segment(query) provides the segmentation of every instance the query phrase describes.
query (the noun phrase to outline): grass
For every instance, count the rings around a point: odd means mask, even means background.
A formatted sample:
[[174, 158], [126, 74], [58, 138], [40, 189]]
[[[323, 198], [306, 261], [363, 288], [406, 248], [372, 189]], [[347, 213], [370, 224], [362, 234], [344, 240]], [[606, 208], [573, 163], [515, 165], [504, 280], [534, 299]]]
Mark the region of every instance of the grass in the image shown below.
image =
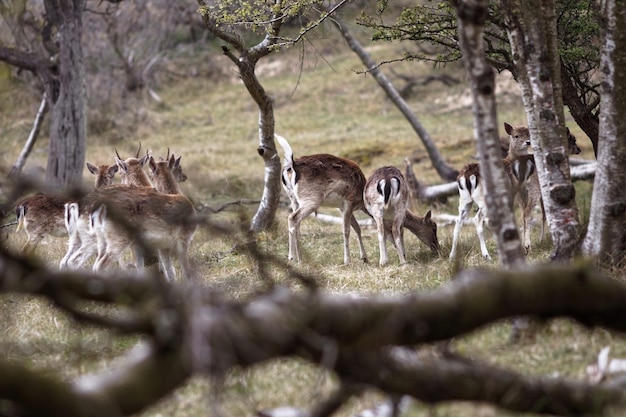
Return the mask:
[[[261, 82], [275, 99], [276, 131], [290, 140], [296, 156], [324, 152], [355, 159], [367, 176], [381, 165], [395, 165], [403, 169], [402, 160], [409, 155], [419, 161], [413, 165], [418, 178], [429, 184], [441, 183], [416, 135], [369, 75], [358, 73], [363, 67], [354, 55], [328, 41], [320, 41], [324, 56], [307, 55], [300, 73], [301, 57], [293, 50], [258, 63]], [[231, 64], [222, 56], [215, 58], [228, 76], [216, 81], [199, 78], [182, 80], [159, 91], [166, 106], [145, 105], [145, 119], [135, 134], [114, 145], [122, 155], [134, 154], [138, 141], [158, 155], [167, 153], [167, 148], [183, 156], [182, 165], [190, 180], [183, 184], [184, 192], [197, 203], [213, 206], [242, 199], [260, 199], [263, 183], [263, 161], [256, 155], [258, 110], [237, 78]], [[318, 277], [323, 289], [330, 293], [346, 293], [394, 295], [435, 290], [449, 282], [456, 269], [447, 259], [452, 237], [452, 226], [439, 226], [439, 237], [444, 256], [435, 258], [412, 234], [406, 237], [408, 265], [400, 267], [392, 249], [390, 266], [377, 268], [378, 247], [374, 229], [365, 229], [364, 238], [371, 264], [354, 261], [350, 267], [342, 266], [341, 235], [339, 226], [308, 218], [303, 224], [304, 270]], [[4, 294], [0, 298], [0, 350], [6, 356], [70, 376], [105, 369], [136, 342], [136, 337], [121, 337], [102, 330], [80, 326], [44, 299]], [[220, 381], [197, 378], [142, 414], [148, 416], [196, 416], [217, 408], [226, 416], [252, 415], [256, 410], [288, 405], [310, 407], [337, 384], [334, 376], [300, 360], [278, 359], [248, 370], [235, 370]], [[500, 322], [453, 341], [453, 348], [464, 354], [534, 375], [563, 375], [579, 379], [584, 378], [584, 369], [604, 345], [611, 344], [617, 357], [626, 354], [626, 346], [620, 337], [603, 330], [587, 330], [567, 320], [555, 320], [543, 326], [536, 338], [513, 349], [508, 345], [509, 324]], [[459, 168], [475, 154], [471, 107], [466, 101], [466, 83], [448, 87], [436, 83], [418, 87], [409, 103], [449, 163]], [[219, 238], [201, 229], [194, 239], [192, 258], [204, 281], [234, 299], [247, 299], [261, 284], [249, 258], [231, 250], [244, 237], [241, 232]], [[0, 165], [6, 170], [17, 157], [39, 102], [7, 81], [0, 91]], [[432, 407], [412, 402], [408, 414], [418, 416], [477, 416], [508, 415], [484, 405], [455, 404]], [[287, 199], [285, 195], [275, 227], [259, 236], [260, 248], [285, 259], [287, 255]], [[489, 262], [482, 259], [473, 227], [466, 226], [458, 250], [463, 254], [462, 267], [498, 267], [497, 261]], [[503, 90], [498, 94], [500, 123], [523, 124], [525, 119], [520, 97], [513, 91]], [[111, 162], [115, 153], [110, 141], [105, 135], [89, 137], [87, 159], [94, 164]], [[65, 252], [65, 241], [49, 237], [37, 250], [37, 256], [54, 267]], [[439, 70], [422, 63], [405, 63], [395, 70], [414, 76], [443, 72], [464, 79], [457, 64]], [[350, 416], [382, 399], [374, 390], [352, 401], [339, 411], [341, 416]], [[214, 220], [240, 230], [241, 217], [251, 218], [257, 205], [246, 205], [241, 213], [225, 212], [213, 215]], [[46, 141], [41, 138], [28, 161], [27, 172], [45, 167]], [[457, 199], [453, 198], [443, 205], [418, 205], [416, 212], [457, 214]], [[588, 216], [591, 188], [589, 183], [576, 184], [581, 217]], [[549, 238], [538, 244], [536, 235], [530, 262], [539, 263], [547, 259], [551, 249]], [[13, 227], [0, 229], [3, 245], [19, 249], [25, 237], [14, 233]], [[377, 60], [399, 52], [399, 46], [387, 45], [371, 50]], [[592, 159], [591, 144], [574, 128], [585, 157]], [[488, 234], [489, 251], [496, 257], [495, 242]], [[350, 242], [354, 259], [358, 256], [355, 239]], [[273, 271], [277, 280], [284, 279], [279, 271]], [[85, 172], [86, 184], [92, 178]]]

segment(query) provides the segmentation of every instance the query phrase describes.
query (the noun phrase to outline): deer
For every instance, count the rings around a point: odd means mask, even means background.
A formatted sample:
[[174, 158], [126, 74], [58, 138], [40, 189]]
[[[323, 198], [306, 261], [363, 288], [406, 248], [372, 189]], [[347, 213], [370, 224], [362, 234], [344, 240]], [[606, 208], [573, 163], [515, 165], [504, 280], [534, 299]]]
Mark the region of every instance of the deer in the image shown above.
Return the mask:
[[[437, 235], [437, 224], [432, 219], [432, 212], [429, 210], [424, 217], [420, 217], [415, 214], [409, 209], [407, 208], [403, 224], [403, 228], [408, 230], [416, 236], [421, 241], [430, 248], [432, 254], [437, 255], [440, 253], [440, 246]], [[395, 243], [392, 236], [392, 229], [391, 222], [386, 221], [384, 222], [387, 239], [395, 246]]]
[[[513, 127], [509, 123], [504, 123], [505, 130], [509, 136], [509, 153], [503, 160], [505, 173], [507, 174], [512, 204], [517, 196], [522, 209], [522, 241], [526, 253], [530, 252], [531, 242], [531, 227], [536, 221], [534, 213], [535, 207], [540, 206], [542, 213], [542, 236], [545, 222], [545, 216], [534, 159], [530, 145], [530, 134], [528, 128], [523, 126]], [[457, 182], [459, 189], [459, 216], [455, 225], [452, 248], [450, 254], [450, 261], [456, 257], [456, 245], [461, 228], [474, 202], [478, 208], [474, 220], [480, 244], [482, 256], [486, 259], [491, 260], [484, 238], [483, 229], [483, 224], [486, 219], [486, 210], [482, 186], [480, 186], [480, 169], [477, 163], [467, 165], [460, 173]], [[577, 146], [575, 137], [566, 127], [569, 154], [579, 154], [581, 149]]]
[[158, 162], [154, 158], [150, 157], [148, 163], [150, 175], [155, 188], [161, 193], [170, 194], [182, 194], [179, 184], [187, 180], [187, 177], [182, 170], [181, 161], [182, 156], [176, 157], [173, 152], [170, 156], [170, 152], [168, 148], [168, 154], [165, 159], [161, 157]]
[[126, 249], [131, 248], [137, 259], [137, 270], [141, 272], [143, 268], [143, 254], [141, 248], [148, 247], [157, 249], [160, 265], [166, 279], [172, 281], [176, 278], [173, 263], [173, 253], [179, 261], [185, 277], [189, 279], [192, 273], [189, 257], [189, 249], [197, 227], [195, 207], [179, 190], [171, 170], [176, 164], [176, 159], [173, 154], [169, 160], [156, 162], [151, 156], [149, 163], [155, 174], [156, 184], [167, 184], [175, 188], [167, 191], [178, 191], [164, 194], [163, 190], [147, 188], [106, 189], [95, 192], [92, 201], [87, 202], [91, 230], [97, 235], [98, 255], [93, 267], [95, 273], [107, 268], [122, 255]]
[[[16, 211], [16, 216], [17, 224], [16, 233], [23, 229], [27, 235], [27, 240], [21, 249], [22, 253], [31, 254], [42, 240], [47, 236], [60, 237], [65, 237], [68, 235], [64, 220], [64, 206], [67, 201], [67, 197], [39, 193], [25, 198], [17, 202]], [[109, 165], [101, 165], [97, 166], [87, 162], [86, 164], [88, 171], [95, 176], [94, 188], [100, 188], [113, 184], [115, 175], [118, 170], [117, 164]]]
[[[465, 166], [460, 172], [457, 179], [457, 184], [459, 192], [459, 213], [454, 230], [452, 246], [449, 257], [450, 261], [455, 259], [458, 240], [462, 227], [473, 205], [476, 204], [477, 210], [473, 220], [479, 240], [482, 257], [491, 261], [484, 237], [483, 225], [487, 218], [486, 205], [483, 187], [481, 183], [480, 166], [476, 163], [472, 163]], [[504, 170], [508, 180], [508, 189], [511, 203], [532, 174], [535, 169], [534, 161], [531, 154], [532, 151], [528, 127], [520, 126], [514, 127], [505, 122], [504, 124], [505, 130], [509, 136], [509, 151], [507, 157], [503, 159]]]
[[373, 218], [376, 224], [379, 247], [379, 263], [381, 267], [386, 265], [388, 261], [386, 246], [387, 232], [384, 221], [390, 222], [391, 238], [398, 253], [400, 264], [405, 264], [406, 260], [403, 236], [403, 226], [408, 208], [409, 191], [407, 183], [402, 174], [396, 167], [386, 166], [378, 169], [370, 176], [365, 185], [363, 196], [365, 208]]
[[[176, 158], [175, 154], [171, 154], [168, 148], [168, 155], [165, 159], [161, 158], [157, 162], [151, 155], [148, 159], [148, 165], [150, 169], [150, 175], [157, 191], [161, 193], [170, 195], [174, 194], [179, 195], [183, 195], [178, 183], [185, 181], [188, 177], [184, 174], [180, 163], [181, 157]], [[94, 272], [98, 272], [108, 265], [107, 263], [111, 256], [107, 254], [107, 247], [113, 243], [112, 247], [123, 246], [127, 247], [131, 245], [124, 242], [129, 240], [128, 233], [121, 232], [116, 234], [111, 233], [107, 233], [107, 228], [105, 223], [107, 219], [107, 208], [105, 204], [100, 207], [95, 209], [90, 215], [90, 230], [96, 235], [98, 255], [93, 267]], [[138, 271], [143, 271], [143, 251], [141, 247], [134, 245], [131, 248], [136, 261], [135, 265]], [[167, 267], [170, 275], [172, 270], [171, 261], [164, 260], [166, 256], [159, 256], [162, 268]]]
[[[78, 207], [76, 202], [65, 202], [63, 217], [66, 230], [69, 237], [68, 242], [68, 249], [65, 255], [60, 262], [59, 266], [60, 270], [68, 267], [75, 269], [82, 267], [89, 259], [97, 254], [97, 237], [89, 230], [89, 219], [88, 214]], [[139, 187], [152, 188], [152, 184], [144, 168], [150, 157], [150, 153], [148, 150], [144, 156], [140, 157], [141, 144], [140, 143], [135, 156], [124, 159], [121, 158], [117, 150], [115, 150], [115, 162], [121, 177], [121, 186], [135, 188]]]
[[363, 199], [363, 192], [366, 179], [360, 167], [354, 161], [328, 154], [317, 154], [305, 156], [294, 159], [293, 151], [286, 139], [278, 135], [274, 135], [284, 152], [284, 164], [282, 172], [282, 181], [283, 187], [291, 202], [292, 212], [288, 217], [289, 249], [288, 257], [290, 261], [295, 259], [298, 264], [302, 262], [300, 243], [300, 225], [302, 221], [324, 204], [339, 208], [343, 217], [344, 264], [348, 265], [351, 261], [349, 245], [350, 228], [354, 229], [357, 236], [361, 258], [364, 262], [368, 262], [359, 224], [354, 216], [356, 210], [365, 210]]

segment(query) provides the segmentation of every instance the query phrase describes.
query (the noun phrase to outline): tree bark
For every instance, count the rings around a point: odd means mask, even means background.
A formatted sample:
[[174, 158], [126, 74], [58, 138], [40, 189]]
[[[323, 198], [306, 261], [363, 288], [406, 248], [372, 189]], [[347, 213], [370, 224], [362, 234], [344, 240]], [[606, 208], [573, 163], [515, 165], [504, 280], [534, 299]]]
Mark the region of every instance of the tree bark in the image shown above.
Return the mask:
[[44, 0], [48, 19], [57, 29], [59, 38], [58, 69], [58, 79], [45, 85], [50, 105], [50, 136], [46, 180], [49, 186], [66, 188], [82, 184], [82, 174], [85, 161], [86, 115], [86, 94], [83, 51], [82, 50], [82, 15], [86, 0]]
[[626, 143], [624, 139], [626, 132], [626, 121], [624, 117], [626, 110], [626, 74], [623, 69], [626, 68], [626, 52], [623, 47], [626, 43], [626, 9], [623, 3], [612, 0], [608, 0], [603, 3], [603, 15], [607, 25], [601, 59], [601, 66], [603, 74], [600, 121], [600, 134], [598, 152], [598, 164], [594, 184], [588, 228], [582, 247], [584, 254], [595, 258], [599, 263], [610, 266], [623, 264], [626, 251], [626, 194], [624, 190], [626, 183]]
[[271, 33], [268, 33], [262, 41], [253, 47], [246, 48], [240, 38], [223, 29], [215, 23], [204, 1], [198, 1], [204, 8], [201, 14], [206, 27], [211, 33], [231, 45], [238, 52], [237, 56], [226, 45], [222, 48], [225, 55], [238, 67], [240, 76], [251, 96], [259, 108], [259, 143], [257, 151], [263, 159], [265, 167], [264, 188], [259, 207], [252, 220], [250, 227], [250, 232], [259, 232], [268, 229], [274, 222], [280, 199], [281, 187], [281, 165], [274, 140], [274, 116], [272, 100], [259, 81], [255, 73], [255, 66], [259, 59], [272, 53], [277, 41], [284, 16], [274, 16]]
[[495, 232], [500, 261], [502, 265], [508, 268], [518, 268], [525, 265], [524, 252], [513, 210], [513, 194], [502, 162], [500, 141], [498, 134], [495, 94], [495, 76], [492, 68], [486, 61], [483, 45], [483, 30], [487, 15], [488, 0], [480, 1], [454, 1], [458, 16], [459, 45], [462, 53], [464, 65], [470, 79], [473, 102], [474, 126], [480, 165], [481, 183], [485, 190], [485, 196], [489, 219]]
[[450, 181], [455, 181], [459, 173], [458, 171], [447, 164], [441, 155], [428, 132], [414, 114], [408, 105], [393, 86], [391, 82], [361, 45], [356, 38], [353, 37], [346, 24], [337, 17], [331, 19], [352, 50], [356, 53], [388, 97], [401, 112], [421, 139], [423, 144], [436, 171], [443, 180]]
[[552, 260], [567, 260], [572, 257], [577, 246], [578, 212], [575, 199], [575, 190], [571, 181], [567, 147], [560, 79], [560, 64], [556, 42], [556, 18], [553, 0], [502, 0], [501, 9], [506, 11], [506, 23], [515, 62], [518, 70], [535, 159], [547, 221], [554, 246]]

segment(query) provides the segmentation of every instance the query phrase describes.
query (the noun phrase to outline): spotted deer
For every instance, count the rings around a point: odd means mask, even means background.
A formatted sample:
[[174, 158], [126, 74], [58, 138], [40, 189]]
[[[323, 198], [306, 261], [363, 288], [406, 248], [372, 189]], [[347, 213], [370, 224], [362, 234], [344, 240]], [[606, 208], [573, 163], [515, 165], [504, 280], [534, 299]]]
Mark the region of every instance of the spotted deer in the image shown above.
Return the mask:
[[387, 231], [385, 227], [385, 221], [390, 222], [391, 238], [398, 253], [400, 264], [406, 263], [405, 250], [403, 236], [403, 227], [409, 202], [409, 190], [403, 175], [396, 167], [386, 166], [376, 170], [369, 178], [365, 184], [363, 198], [365, 207], [376, 223], [379, 246], [379, 266], [385, 266], [388, 261], [386, 246]]
[[175, 280], [175, 271], [173, 265], [174, 254], [180, 263], [184, 276], [190, 279], [192, 274], [189, 256], [189, 249], [197, 227], [196, 213], [192, 204], [180, 191], [171, 172], [177, 162], [173, 154], [169, 160], [157, 162], [150, 158], [150, 164], [155, 180], [155, 184], [168, 184], [167, 194], [158, 189], [145, 188], [107, 189], [99, 190], [85, 206], [89, 214], [91, 230], [97, 235], [98, 255], [93, 267], [94, 273], [109, 268], [129, 247], [136, 256], [138, 272], [143, 269], [143, 248], [153, 248], [157, 250], [162, 272], [168, 280]]
[[349, 247], [350, 226], [354, 229], [357, 236], [360, 252], [360, 258], [367, 263], [367, 258], [361, 234], [361, 229], [354, 215], [355, 210], [364, 210], [363, 192], [366, 179], [359, 166], [354, 161], [327, 154], [315, 154], [294, 159], [292, 148], [284, 137], [274, 135], [284, 151], [284, 166], [282, 172], [282, 179], [283, 187], [291, 200], [292, 212], [288, 217], [289, 249], [288, 259], [300, 263], [302, 259], [300, 244], [300, 225], [303, 220], [323, 205], [337, 207], [341, 210], [343, 219], [344, 265], [351, 262]]
[[[16, 205], [17, 232], [23, 229], [27, 235], [27, 240], [21, 250], [24, 253], [28, 254], [33, 252], [45, 236], [64, 237], [68, 235], [64, 220], [64, 206], [67, 201], [67, 197], [39, 193], [20, 200]], [[102, 165], [96, 166], [88, 162], [86, 164], [88, 171], [95, 176], [94, 188], [99, 188], [113, 184], [115, 174], [118, 169], [118, 165]]]
[[[479, 164], [473, 163], [465, 166], [460, 172], [457, 181], [459, 192], [459, 213], [454, 230], [452, 246], [449, 259], [454, 260], [456, 256], [456, 250], [461, 229], [473, 205], [476, 204], [477, 210], [473, 220], [479, 240], [482, 257], [491, 260], [484, 237], [484, 223], [487, 218], [484, 190], [482, 185]], [[530, 136], [528, 128], [521, 126], [514, 127], [507, 123], [504, 123], [505, 130], [509, 136], [509, 151], [507, 157], [503, 159], [504, 170], [507, 176], [511, 205], [520, 189], [532, 174], [535, 169], [530, 140]]]

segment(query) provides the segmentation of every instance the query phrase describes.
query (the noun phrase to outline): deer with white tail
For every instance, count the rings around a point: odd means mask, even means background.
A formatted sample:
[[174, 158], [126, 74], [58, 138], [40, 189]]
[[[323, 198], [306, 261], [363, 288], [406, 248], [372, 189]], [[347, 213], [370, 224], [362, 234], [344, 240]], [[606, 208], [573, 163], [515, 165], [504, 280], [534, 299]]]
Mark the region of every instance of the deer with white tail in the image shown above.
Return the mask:
[[403, 235], [403, 227], [409, 202], [409, 193], [407, 183], [399, 169], [391, 166], [386, 166], [376, 170], [367, 181], [364, 190], [364, 201], [365, 207], [376, 223], [379, 246], [379, 266], [385, 266], [388, 261], [386, 246], [386, 235], [385, 220], [391, 224], [391, 237], [398, 253], [400, 264], [406, 264], [406, 259]]
[[[504, 123], [505, 130], [509, 136], [509, 146], [507, 156], [503, 159], [504, 171], [508, 178], [509, 198], [512, 210], [516, 197], [522, 209], [522, 234], [523, 246], [528, 254], [531, 246], [531, 225], [538, 223], [536, 212], [542, 210], [540, 215], [542, 226], [545, 221], [537, 173], [531, 146], [530, 133], [527, 127], [523, 126], [512, 127], [509, 123]], [[455, 226], [452, 247], [449, 260], [455, 259], [459, 234], [473, 204], [477, 205], [478, 209], [473, 221], [475, 225], [480, 244], [482, 256], [486, 259], [491, 259], [486, 246], [483, 230], [483, 224], [487, 219], [484, 191], [481, 183], [480, 166], [476, 163], [466, 165], [461, 171], [457, 180], [459, 191], [459, 214]], [[580, 154], [580, 149], [576, 143], [576, 139], [567, 128], [567, 149], [570, 154]], [[540, 234], [543, 234], [543, 226]]]
[[[479, 240], [482, 257], [491, 261], [484, 237], [484, 223], [487, 219], [487, 211], [483, 186], [481, 182], [480, 167], [478, 163], [473, 163], [465, 166], [460, 172], [457, 181], [459, 192], [459, 213], [454, 230], [452, 246], [449, 259], [455, 260], [458, 241], [462, 227], [473, 205], [476, 204], [477, 210], [473, 220]], [[512, 208], [513, 202], [521, 188], [534, 172], [535, 168], [532, 152], [529, 130], [523, 126], [514, 127], [507, 123], [504, 123], [505, 130], [509, 136], [509, 151], [507, 157], [503, 159], [504, 169], [508, 179], [509, 200]]]
[[[16, 216], [17, 224], [16, 233], [23, 229], [27, 235], [27, 240], [22, 248], [22, 252], [27, 254], [33, 252], [41, 241], [47, 236], [60, 237], [65, 237], [68, 235], [64, 220], [64, 206], [68, 199], [64, 196], [58, 196], [47, 194], [39, 193], [34, 195], [26, 197], [18, 202], [16, 206]], [[99, 188], [113, 184], [115, 174], [118, 170], [117, 164], [109, 165], [102, 165], [96, 166], [88, 162], [86, 164], [88, 171], [95, 176], [94, 188]]]
[[87, 203], [85, 210], [89, 213], [91, 231], [97, 236], [98, 246], [98, 255], [93, 267], [95, 273], [106, 269], [121, 256], [126, 249], [131, 248], [136, 259], [137, 270], [141, 272], [143, 268], [143, 249], [153, 248], [157, 250], [162, 272], [168, 280], [173, 280], [176, 276], [173, 264], [174, 255], [179, 261], [185, 277], [190, 278], [192, 274], [189, 256], [189, 249], [197, 227], [194, 208], [190, 201], [182, 194], [173, 173], [180, 165], [180, 159], [173, 154], [166, 159], [157, 162], [150, 156], [149, 164], [157, 189], [144, 187], [134, 188], [105, 189], [92, 196]]
[[359, 166], [354, 161], [327, 154], [315, 154], [294, 159], [292, 148], [284, 137], [274, 135], [284, 151], [284, 165], [282, 173], [282, 180], [283, 186], [291, 201], [292, 212], [288, 218], [289, 242], [289, 260], [294, 260], [298, 263], [302, 261], [300, 242], [300, 223], [311, 214], [317, 211], [320, 206], [324, 205], [336, 207], [341, 210], [343, 220], [344, 264], [349, 264], [351, 260], [349, 246], [350, 226], [354, 229], [357, 236], [360, 252], [360, 258], [367, 263], [367, 258], [361, 234], [361, 229], [354, 215], [355, 210], [364, 210], [363, 192], [366, 179]]

